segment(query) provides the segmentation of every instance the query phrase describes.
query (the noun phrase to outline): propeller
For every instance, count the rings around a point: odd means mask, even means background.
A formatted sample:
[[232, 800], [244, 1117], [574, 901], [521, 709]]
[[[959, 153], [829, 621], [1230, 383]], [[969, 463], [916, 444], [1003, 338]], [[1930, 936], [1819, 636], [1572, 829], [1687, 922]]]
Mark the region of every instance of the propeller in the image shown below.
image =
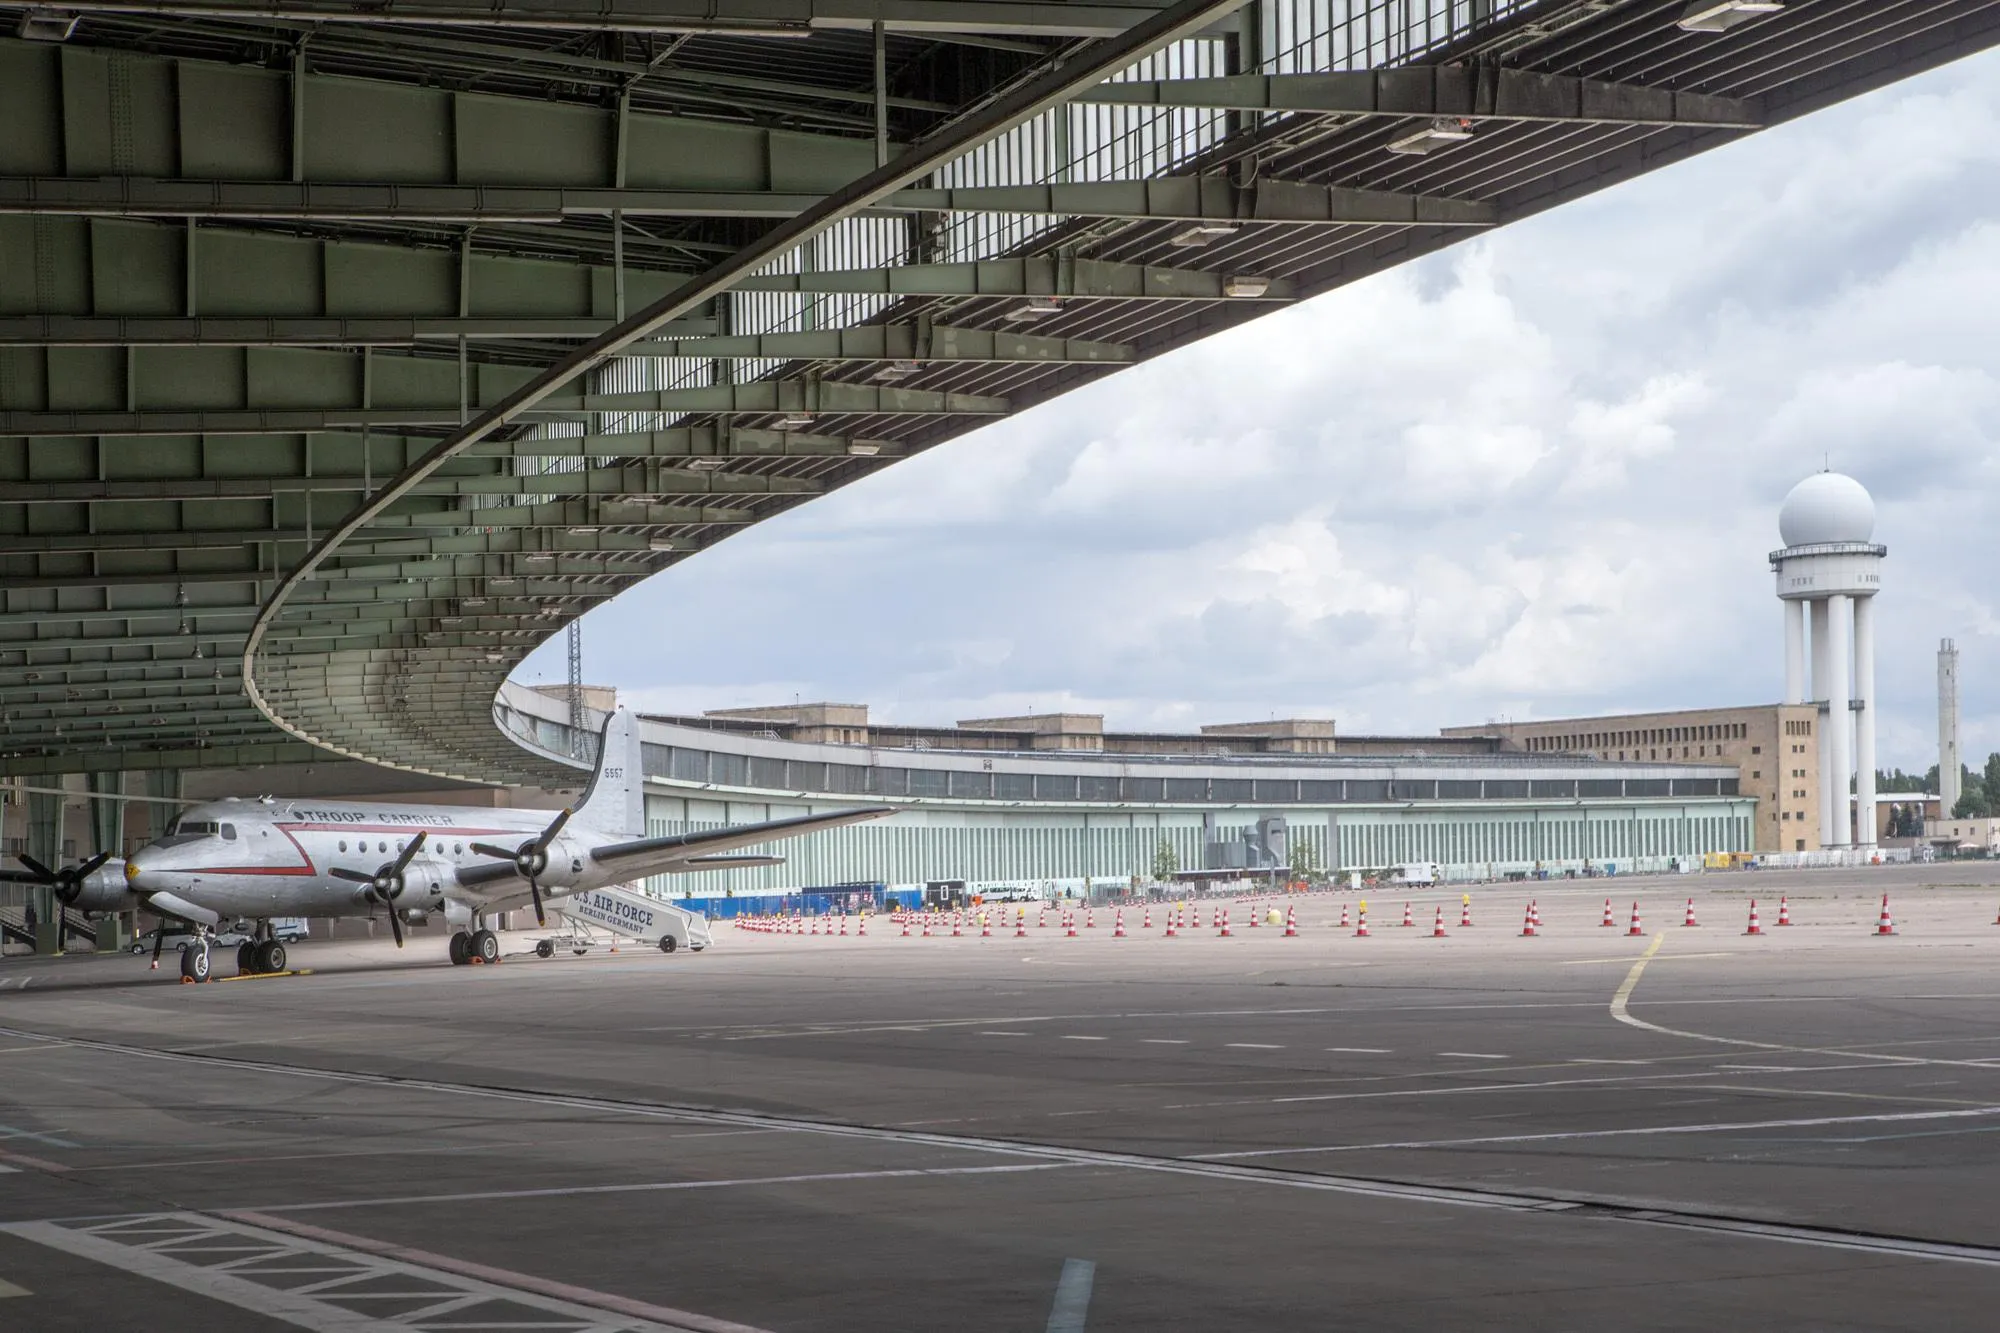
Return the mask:
[[328, 871], [332, 876], [368, 886], [363, 896], [369, 901], [386, 905], [396, 947], [403, 948], [405, 939], [401, 920], [393, 902], [405, 889], [405, 870], [426, 841], [427, 833], [420, 830], [403, 849], [395, 861], [383, 864], [373, 875], [340, 867], [333, 867]]
[[103, 852], [83, 862], [56, 871], [24, 853], [16, 853], [16, 858], [30, 871], [28, 875], [10, 874], [5, 877], [18, 882], [30, 882], [51, 888], [64, 904], [74, 904], [80, 895], [86, 879], [110, 859], [111, 853]]
[[470, 849], [479, 854], [512, 862], [517, 873], [528, 881], [538, 925], [547, 925], [538, 877], [549, 867], [548, 850], [572, 815], [570, 809], [563, 809], [539, 835], [511, 850], [489, 844], [473, 843]]

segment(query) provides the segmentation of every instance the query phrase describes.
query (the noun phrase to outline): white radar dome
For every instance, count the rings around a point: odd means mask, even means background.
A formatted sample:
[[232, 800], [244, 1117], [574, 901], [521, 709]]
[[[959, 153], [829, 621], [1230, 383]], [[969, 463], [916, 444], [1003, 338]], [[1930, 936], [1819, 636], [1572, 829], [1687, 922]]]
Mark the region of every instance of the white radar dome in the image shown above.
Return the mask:
[[1780, 535], [1785, 547], [1839, 543], [1864, 543], [1871, 540], [1875, 518], [1874, 500], [1858, 481], [1843, 474], [1826, 471], [1808, 477], [1795, 486], [1782, 503], [1779, 518]]

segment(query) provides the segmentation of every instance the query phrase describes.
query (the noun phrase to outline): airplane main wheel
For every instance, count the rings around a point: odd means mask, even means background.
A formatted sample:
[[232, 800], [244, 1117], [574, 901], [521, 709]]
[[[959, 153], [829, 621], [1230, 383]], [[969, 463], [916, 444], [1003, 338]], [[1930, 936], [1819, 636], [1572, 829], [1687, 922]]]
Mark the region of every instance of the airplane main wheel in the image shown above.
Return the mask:
[[259, 945], [257, 951], [257, 970], [264, 973], [276, 974], [286, 970], [287, 962], [287, 953], [283, 944], [275, 940], [270, 940]]
[[663, 953], [672, 954], [678, 946], [677, 941], [671, 934], [661, 936], [659, 947]]
[[240, 974], [249, 974], [264, 970], [257, 962], [257, 946], [254, 941], [246, 941], [239, 944], [237, 951], [237, 969]]
[[545, 939], [537, 942], [535, 950], [537, 956], [544, 959], [551, 958], [556, 950], [552, 940]]
[[457, 930], [450, 938], [448, 948], [450, 962], [454, 965], [464, 965], [470, 962], [471, 953], [469, 933]]
[[181, 956], [181, 968], [183, 977], [195, 982], [205, 982], [209, 979], [211, 971], [211, 952], [205, 941], [183, 949]]
[[500, 950], [498, 938], [491, 930], [481, 929], [472, 934], [470, 944], [473, 955], [483, 963], [490, 964], [498, 960]]

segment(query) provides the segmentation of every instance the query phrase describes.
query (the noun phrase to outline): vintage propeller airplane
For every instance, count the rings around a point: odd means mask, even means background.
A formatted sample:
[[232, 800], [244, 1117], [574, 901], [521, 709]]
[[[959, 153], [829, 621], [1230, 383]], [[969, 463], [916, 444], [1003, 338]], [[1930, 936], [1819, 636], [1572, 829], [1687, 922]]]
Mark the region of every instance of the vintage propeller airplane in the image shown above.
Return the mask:
[[648, 876], [781, 863], [780, 856], [731, 854], [737, 849], [883, 817], [891, 808], [868, 807], [661, 836], [645, 837], [642, 760], [637, 719], [623, 708], [609, 717], [601, 733], [598, 765], [580, 803], [549, 818], [540, 811], [282, 798], [228, 799], [191, 807], [119, 867], [106, 853], [59, 871], [19, 856], [28, 873], [6, 872], [9, 879], [46, 884], [65, 905], [96, 913], [141, 908], [192, 924], [197, 937], [182, 953], [182, 977], [205, 982], [212, 970], [210, 931], [226, 923], [249, 923], [251, 937], [237, 951], [240, 971], [283, 972], [287, 959], [270, 922], [291, 917], [368, 917], [384, 911], [400, 948], [405, 927], [440, 913], [454, 928], [448, 951], [454, 964], [497, 959], [500, 944], [488, 921], [499, 913], [530, 905], [542, 923], [548, 899]]

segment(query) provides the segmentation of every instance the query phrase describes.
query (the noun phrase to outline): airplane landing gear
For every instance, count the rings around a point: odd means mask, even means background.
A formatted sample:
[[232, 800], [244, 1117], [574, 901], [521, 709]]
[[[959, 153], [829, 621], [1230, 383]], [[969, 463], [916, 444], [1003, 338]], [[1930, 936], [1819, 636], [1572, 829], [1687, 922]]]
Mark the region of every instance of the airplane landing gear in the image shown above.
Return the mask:
[[212, 960], [209, 941], [205, 935], [190, 942], [181, 952], [181, 974], [184, 982], [202, 983], [210, 980]]
[[471, 960], [470, 933], [461, 930], [453, 933], [449, 940], [448, 947], [450, 962], [456, 966], [466, 965]]
[[288, 960], [287, 952], [283, 944], [275, 939], [263, 941], [254, 948], [254, 971], [267, 974], [273, 974], [285, 972]]
[[237, 969], [240, 974], [249, 974], [261, 970], [256, 963], [257, 945], [254, 940], [245, 940], [239, 944], [237, 951]]
[[482, 928], [472, 933], [469, 942], [471, 956], [485, 964], [491, 964], [498, 961], [500, 950], [498, 938], [491, 930]]

